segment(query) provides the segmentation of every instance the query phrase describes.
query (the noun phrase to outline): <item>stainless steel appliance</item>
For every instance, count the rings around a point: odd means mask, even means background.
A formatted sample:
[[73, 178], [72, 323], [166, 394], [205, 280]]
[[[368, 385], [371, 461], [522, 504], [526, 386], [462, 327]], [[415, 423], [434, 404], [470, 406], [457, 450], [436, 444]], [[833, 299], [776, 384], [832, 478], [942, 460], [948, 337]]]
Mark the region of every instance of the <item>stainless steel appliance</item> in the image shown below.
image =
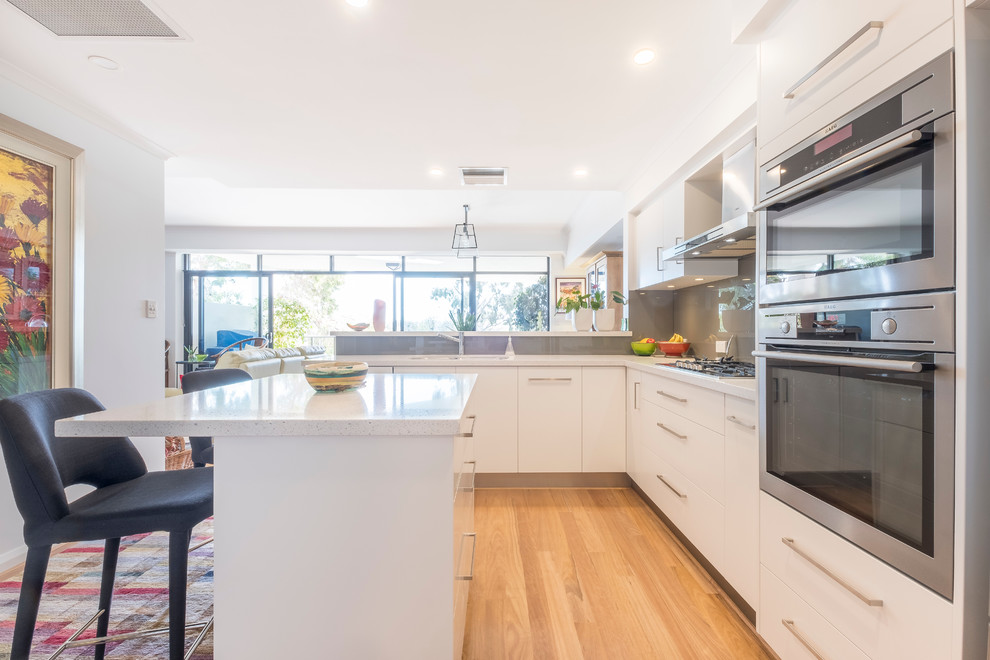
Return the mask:
[[954, 284], [954, 177], [952, 53], [947, 53], [759, 168], [759, 257], [760, 304], [776, 304], [806, 300], [822, 300], [953, 288]]
[[758, 313], [758, 384], [761, 400], [761, 488], [947, 598], [952, 598], [954, 458], [954, 295], [952, 291], [764, 307]]
[[668, 363], [657, 363], [663, 366], [692, 371], [706, 375], [722, 378], [755, 378], [755, 364], [749, 362], [737, 361], [729, 357], [714, 359], [700, 358], [696, 357], [691, 359], [679, 360], [672, 364]]

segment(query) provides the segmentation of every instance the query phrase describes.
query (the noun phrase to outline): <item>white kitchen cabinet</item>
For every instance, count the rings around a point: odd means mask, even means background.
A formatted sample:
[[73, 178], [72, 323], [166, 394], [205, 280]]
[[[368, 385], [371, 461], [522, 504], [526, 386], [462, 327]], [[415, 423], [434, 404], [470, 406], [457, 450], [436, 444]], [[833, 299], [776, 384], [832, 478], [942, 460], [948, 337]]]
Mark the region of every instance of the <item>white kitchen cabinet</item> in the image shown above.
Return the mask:
[[626, 402], [626, 471], [633, 480], [638, 482], [643, 481], [638, 456], [642, 442], [642, 403], [640, 395], [642, 384], [642, 372], [632, 369], [627, 369], [625, 390]]
[[466, 414], [476, 416], [474, 435], [475, 456], [477, 463], [477, 471], [481, 473], [514, 473], [519, 471], [518, 452], [518, 432], [517, 369], [509, 367], [456, 367], [456, 373], [473, 373], [479, 375], [466, 409]]
[[455, 373], [455, 367], [448, 365], [425, 365], [416, 367], [404, 366], [398, 366], [394, 367], [394, 373], [399, 374], [405, 373], [412, 374], [451, 374]]
[[756, 402], [725, 395], [725, 424], [724, 453], [725, 537], [730, 540], [731, 549], [727, 549], [721, 571], [723, 575], [747, 602], [759, 609], [760, 588], [759, 583], [759, 456], [758, 416]]
[[582, 371], [580, 367], [524, 367], [518, 369], [519, 433], [519, 472], [582, 472]]
[[764, 568], [760, 572], [762, 597], [759, 618], [761, 635], [782, 660], [820, 660], [824, 658], [831, 660], [870, 660], [867, 656], [825, 619], [813, 608], [779, 580], [773, 573]]
[[674, 467], [718, 502], [724, 503], [724, 437], [719, 433], [659, 406], [646, 401], [643, 413], [645, 417], [644, 436], [644, 445]]
[[659, 259], [658, 253], [670, 246], [665, 242], [664, 225], [664, 214], [661, 201], [656, 201], [643, 209], [632, 221], [633, 229], [633, 239], [628, 243], [635, 248], [635, 269], [630, 268], [630, 278], [629, 291], [655, 285], [661, 283], [663, 279], [663, 264]]
[[[951, 27], [944, 38], [920, 43], [924, 37], [952, 19], [952, 0], [870, 0], [833, 0], [829, 2], [808, 1], [791, 3], [763, 35], [760, 46], [759, 98], [758, 111], [759, 162], [763, 163], [813, 133], [952, 46]], [[784, 94], [864, 27], [873, 21], [884, 23], [882, 28], [867, 31], [793, 92], [793, 98], [784, 98]], [[908, 50], [910, 64], [889, 67], [864, 85], [857, 85], [886, 63]], [[801, 121], [813, 115], [809, 125]], [[800, 130], [788, 132], [800, 123]]]
[[[474, 498], [476, 466], [474, 451], [476, 446], [472, 430], [465, 429], [465, 432], [455, 439], [455, 458], [454, 462], [455, 478], [453, 514], [453, 588], [454, 610], [453, 641], [454, 659], [460, 658], [462, 654], [463, 642], [470, 585], [473, 578], [477, 538], [474, 525]], [[470, 413], [465, 410], [467, 416], [464, 420], [470, 424]], [[472, 428], [477, 429], [476, 417]]]
[[[763, 567], [873, 660], [902, 660], [906, 658], [947, 658], [947, 649], [951, 648], [952, 606], [950, 602], [766, 493], [760, 493], [760, 559]], [[760, 632], [769, 641], [774, 635], [769, 628], [777, 624], [766, 616], [760, 620]], [[870, 606], [839, 581], [840, 579], [867, 598], [883, 602]], [[761, 603], [765, 612], [778, 607], [764, 592]], [[773, 648], [787, 660], [779, 648]]]
[[582, 472], [626, 472], [625, 441], [625, 367], [583, 367], [581, 380], [582, 394], [581, 402]]
[[695, 385], [653, 374], [648, 374], [643, 378], [642, 395], [645, 400], [709, 428], [720, 434], [724, 433], [724, 394], [700, 385]]

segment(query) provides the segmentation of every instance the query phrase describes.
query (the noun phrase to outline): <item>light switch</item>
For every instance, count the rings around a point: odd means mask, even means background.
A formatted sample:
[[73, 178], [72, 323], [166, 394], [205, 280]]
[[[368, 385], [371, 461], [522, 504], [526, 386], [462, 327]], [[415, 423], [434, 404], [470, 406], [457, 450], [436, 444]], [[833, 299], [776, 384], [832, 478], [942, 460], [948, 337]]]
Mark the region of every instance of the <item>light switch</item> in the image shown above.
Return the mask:
[[145, 300], [145, 314], [146, 318], [157, 318], [158, 314], [157, 301], [151, 300]]

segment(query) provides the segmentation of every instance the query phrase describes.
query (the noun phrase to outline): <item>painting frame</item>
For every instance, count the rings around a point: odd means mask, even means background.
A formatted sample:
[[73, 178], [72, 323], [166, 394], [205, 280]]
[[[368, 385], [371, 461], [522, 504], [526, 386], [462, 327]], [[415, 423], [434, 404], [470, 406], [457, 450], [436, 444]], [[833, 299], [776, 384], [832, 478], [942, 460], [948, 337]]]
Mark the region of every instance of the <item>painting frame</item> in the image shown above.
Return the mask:
[[5, 166], [0, 173], [0, 197], [5, 213], [0, 226], [0, 234], [23, 238], [26, 231], [30, 239], [0, 252], [8, 267], [0, 272], [0, 309], [6, 362], [0, 361], [0, 370], [18, 365], [12, 373], [0, 373], [0, 381], [4, 376], [2, 396], [41, 389], [78, 386], [82, 377], [82, 312], [81, 297], [82, 275], [82, 181], [83, 149], [5, 115], [0, 114], [0, 160]]
[[585, 294], [587, 282], [583, 276], [576, 276], [574, 277], [565, 277], [555, 278], [555, 284], [554, 288], [555, 294], [553, 301], [555, 309], [555, 313], [559, 315], [567, 312], [557, 306], [557, 302], [562, 298], [581, 296]]

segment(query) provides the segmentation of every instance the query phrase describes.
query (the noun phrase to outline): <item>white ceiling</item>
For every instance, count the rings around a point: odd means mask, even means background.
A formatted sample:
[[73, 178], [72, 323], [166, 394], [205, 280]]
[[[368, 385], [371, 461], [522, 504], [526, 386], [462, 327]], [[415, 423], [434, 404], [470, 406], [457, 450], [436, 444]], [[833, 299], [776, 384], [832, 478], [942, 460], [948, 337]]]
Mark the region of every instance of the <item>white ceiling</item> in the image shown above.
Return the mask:
[[[322, 226], [442, 226], [461, 220], [463, 202], [472, 204], [472, 219], [512, 225], [563, 226], [593, 191], [621, 190], [656, 157], [656, 149], [714, 94], [713, 83], [726, 75], [740, 47], [729, 45], [730, 0], [499, 0], [372, 0], [361, 10], [338, 0], [295, 0], [279, 3], [250, 0], [159, 0], [156, 6], [189, 37], [185, 40], [58, 38], [5, 1], [0, 3], [0, 62], [60, 91], [65, 97], [172, 154], [166, 166], [166, 220], [167, 224]], [[508, 166], [509, 187], [466, 191], [458, 181], [457, 166]], [[657, 49], [658, 61], [645, 67], [632, 64], [632, 54], [643, 46]], [[119, 71], [102, 70], [86, 61], [89, 55], [107, 56], [122, 65]], [[430, 176], [431, 167], [443, 168], [444, 177]], [[587, 177], [575, 178], [576, 167], [588, 169]]]

